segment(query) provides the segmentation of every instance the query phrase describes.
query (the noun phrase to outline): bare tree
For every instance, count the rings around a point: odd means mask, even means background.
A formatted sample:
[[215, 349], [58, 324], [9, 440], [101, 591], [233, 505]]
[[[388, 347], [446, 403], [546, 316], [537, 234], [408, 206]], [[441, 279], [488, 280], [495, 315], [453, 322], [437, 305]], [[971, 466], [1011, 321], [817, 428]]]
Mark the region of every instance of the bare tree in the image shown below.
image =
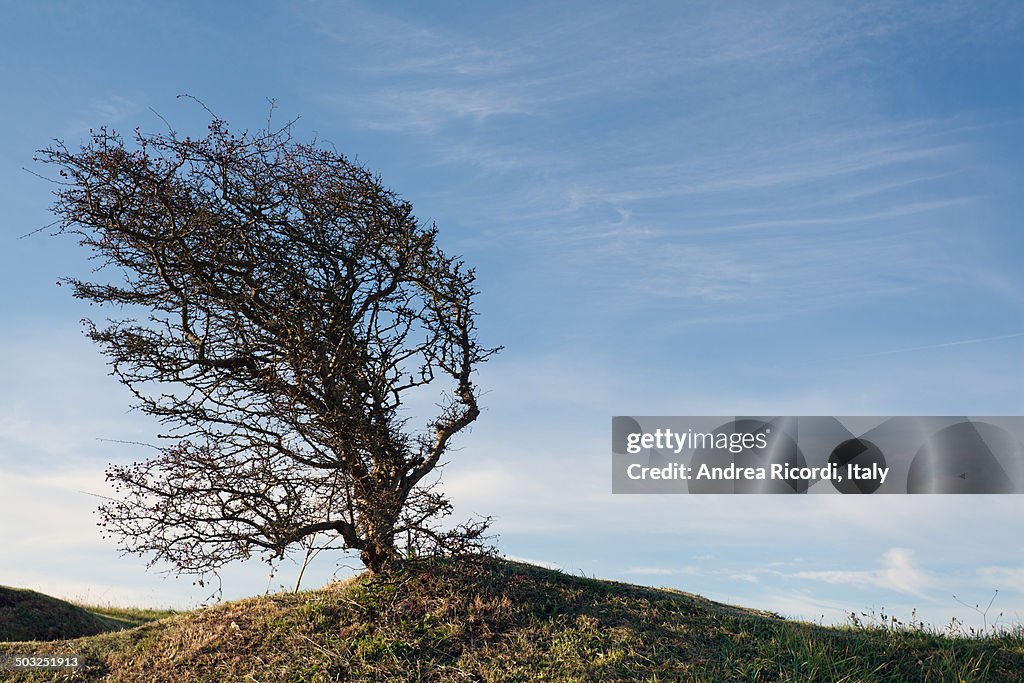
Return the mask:
[[[202, 138], [136, 132], [129, 139], [102, 127], [77, 151], [57, 141], [36, 157], [60, 169], [54, 209], [62, 233], [75, 234], [98, 262], [95, 273], [110, 275], [97, 282], [68, 278], [76, 297], [117, 307], [124, 316], [98, 324], [86, 319], [87, 335], [102, 347], [116, 377], [133, 392], [139, 409], [163, 422], [169, 444], [155, 458], [107, 469], [119, 496], [100, 508], [101, 524], [127, 551], [172, 563], [182, 573], [204, 574], [253, 555], [280, 559], [295, 545], [308, 551], [318, 537], [356, 551], [368, 569], [382, 572], [405, 553], [463, 551], [481, 542], [487, 519], [444, 530], [437, 521], [452, 509], [431, 481], [454, 437], [480, 414], [473, 372], [498, 349], [479, 345], [474, 324], [474, 271], [437, 248], [435, 226], [420, 224], [409, 205], [383, 186], [377, 176], [332, 149], [293, 139], [292, 126], [237, 133], [215, 115]], [[433, 418], [414, 424], [409, 402], [437, 410]]]

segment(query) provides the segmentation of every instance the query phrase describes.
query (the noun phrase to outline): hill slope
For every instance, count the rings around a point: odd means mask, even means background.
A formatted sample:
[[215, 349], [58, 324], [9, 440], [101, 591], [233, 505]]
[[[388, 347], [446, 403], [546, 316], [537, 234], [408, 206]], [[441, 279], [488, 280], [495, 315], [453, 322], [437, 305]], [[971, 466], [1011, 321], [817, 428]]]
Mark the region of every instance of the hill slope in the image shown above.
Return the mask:
[[131, 624], [89, 611], [79, 606], [34, 591], [0, 586], [0, 641], [18, 641], [31, 640], [46, 641], [92, 635], [122, 628]]
[[52, 644], [0, 646], [0, 652], [81, 653], [88, 665], [77, 673], [48, 673], [14, 680], [209, 681], [255, 680], [260, 681], [614, 681], [1024, 681], [1024, 639], [1017, 635], [980, 640], [950, 639], [919, 631], [830, 629], [720, 604], [689, 594], [577, 577], [518, 563], [480, 559], [413, 563], [389, 579], [365, 577], [314, 591], [247, 599], [175, 616], [129, 630]]

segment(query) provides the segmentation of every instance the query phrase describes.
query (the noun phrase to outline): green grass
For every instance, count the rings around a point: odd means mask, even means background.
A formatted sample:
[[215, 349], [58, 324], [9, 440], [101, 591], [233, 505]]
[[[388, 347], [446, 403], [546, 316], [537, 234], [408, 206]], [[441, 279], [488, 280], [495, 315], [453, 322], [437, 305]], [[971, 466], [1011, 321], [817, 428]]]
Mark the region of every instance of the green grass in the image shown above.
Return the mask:
[[109, 605], [91, 605], [62, 600], [30, 590], [0, 586], [0, 641], [48, 641], [94, 635], [110, 631], [131, 628], [175, 614], [172, 610], [122, 608]]
[[71, 601], [71, 604], [103, 618], [109, 622], [116, 624], [121, 628], [129, 628], [139, 626], [157, 620], [176, 615], [180, 611], [168, 609], [120, 607], [110, 604], [98, 604], [82, 603]]
[[18, 680], [203, 681], [675, 681], [836, 681], [855, 682], [1024, 681], [1024, 637], [1020, 632], [980, 638], [947, 637], [919, 628], [832, 628], [785, 620], [773, 614], [719, 604], [691, 594], [578, 577], [492, 558], [410, 563], [391, 577], [367, 577], [298, 594], [281, 594], [227, 603], [147, 623], [132, 629], [56, 643], [0, 645], [0, 652], [81, 653], [88, 665], [76, 673], [24, 675]]
[[113, 620], [84, 608], [34, 591], [0, 586], [0, 641], [37, 640], [56, 640], [96, 634], [124, 627]]

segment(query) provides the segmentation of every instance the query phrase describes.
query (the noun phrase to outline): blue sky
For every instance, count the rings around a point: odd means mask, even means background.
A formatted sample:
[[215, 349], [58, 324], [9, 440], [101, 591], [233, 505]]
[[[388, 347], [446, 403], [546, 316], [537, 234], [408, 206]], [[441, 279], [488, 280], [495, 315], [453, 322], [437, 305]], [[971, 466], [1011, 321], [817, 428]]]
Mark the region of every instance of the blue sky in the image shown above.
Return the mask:
[[[443, 246], [478, 267], [482, 340], [507, 348], [480, 372], [486, 411], [452, 456], [445, 481], [461, 515], [494, 514], [502, 552], [585, 574], [681, 589], [803, 618], [842, 622], [845, 612], [885, 607], [903, 618], [914, 608], [929, 621], [981, 621], [952, 597], [985, 604], [995, 588], [1005, 622], [1024, 621], [1024, 509], [1016, 497], [613, 497], [609, 490], [611, 415], [1024, 414], [1024, 296], [1022, 211], [1024, 207], [1024, 9], [1016, 2], [832, 3], [816, 1], [780, 3], [507, 3], [4, 3], [0, 35], [0, 181], [6, 206], [0, 226], [0, 377], [0, 582], [99, 601], [189, 605], [206, 595], [186, 582], [162, 578], [100, 539], [91, 518], [106, 462], [135, 459], [137, 451], [106, 440], [148, 440], [156, 427], [127, 410], [130, 400], [80, 333], [78, 319], [94, 313], [53, 283], [86, 264], [72, 239], [17, 237], [49, 223], [50, 186], [33, 175], [32, 153], [56, 136], [76, 145], [96, 125], [157, 130], [164, 115], [178, 130], [202, 132], [205, 112], [175, 95], [192, 93], [237, 127], [262, 126], [274, 97], [280, 119], [300, 116], [295, 132], [329, 142], [371, 167], [440, 229]], [[225, 572], [226, 596], [254, 594], [269, 586], [264, 565]], [[324, 581], [336, 568], [330, 561], [317, 565], [308, 585]], [[270, 587], [295, 580], [286, 566]]]

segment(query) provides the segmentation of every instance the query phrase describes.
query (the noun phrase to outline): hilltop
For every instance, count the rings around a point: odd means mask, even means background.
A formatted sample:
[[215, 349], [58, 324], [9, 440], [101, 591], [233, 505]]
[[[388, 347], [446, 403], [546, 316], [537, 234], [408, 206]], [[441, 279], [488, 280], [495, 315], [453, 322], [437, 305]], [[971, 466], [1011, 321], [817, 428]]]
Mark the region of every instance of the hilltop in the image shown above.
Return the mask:
[[127, 618], [123, 615], [98, 613], [78, 605], [30, 590], [0, 586], [0, 641], [48, 641], [86, 636], [136, 626], [140, 621]]
[[206, 681], [539, 681], [1024, 681], [1024, 640], [1020, 633], [977, 639], [945, 637], [922, 629], [832, 628], [786, 620], [774, 614], [720, 604], [691, 594], [587, 578], [503, 560], [478, 558], [411, 562], [390, 577], [361, 576], [317, 590], [252, 598], [179, 614], [130, 629], [49, 644], [0, 644], [0, 652], [80, 653], [88, 665], [77, 673], [25, 675], [14, 680]]

